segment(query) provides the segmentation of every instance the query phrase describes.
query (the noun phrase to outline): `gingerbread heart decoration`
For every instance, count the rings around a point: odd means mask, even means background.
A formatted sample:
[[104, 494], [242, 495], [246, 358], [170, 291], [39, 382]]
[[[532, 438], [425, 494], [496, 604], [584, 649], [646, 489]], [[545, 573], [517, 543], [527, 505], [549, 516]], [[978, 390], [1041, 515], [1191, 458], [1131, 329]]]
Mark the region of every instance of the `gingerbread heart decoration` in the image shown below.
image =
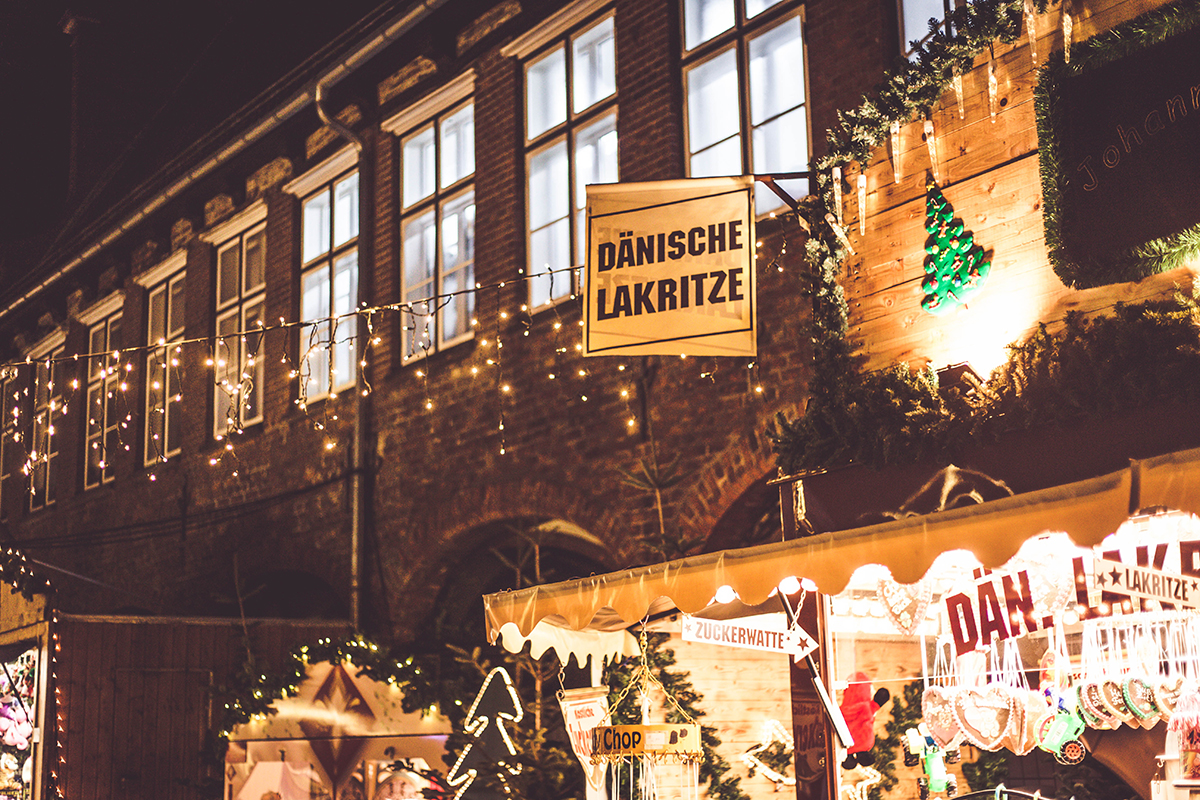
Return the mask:
[[1116, 729], [1120, 727], [1122, 721], [1104, 706], [1099, 683], [1089, 682], [1079, 685], [1079, 694], [1080, 706], [1084, 711], [1083, 717], [1088, 726], [1098, 729]]
[[1164, 719], [1169, 721], [1173, 713], [1184, 686], [1184, 679], [1181, 675], [1164, 679], [1154, 687], [1154, 700], [1161, 712]]
[[1149, 682], [1141, 678], [1132, 677], [1125, 680], [1122, 687], [1125, 703], [1128, 708], [1134, 714], [1139, 725], [1145, 729], [1150, 729], [1161, 720], [1161, 712], [1154, 700], [1154, 690]]
[[931, 686], [925, 690], [922, 699], [923, 721], [936, 744], [942, 748], [947, 749], [957, 746], [962, 740], [962, 734], [954, 709], [954, 697], [957, 689], [935, 686]]
[[1100, 682], [1099, 687], [1100, 701], [1104, 708], [1123, 723], [1133, 726], [1137, 726], [1137, 717], [1126, 703], [1123, 684], [1117, 681], [1109, 679]]
[[901, 584], [889, 577], [880, 579], [878, 586], [878, 597], [884, 608], [886, 614], [899, 633], [906, 636], [911, 636], [925, 617], [932, 598], [932, 585], [927, 581], [922, 579], [912, 584]]
[[995, 684], [990, 684], [982, 688], [960, 688], [954, 698], [955, 717], [966, 740], [977, 747], [991, 751], [996, 750], [1009, 735], [1013, 724], [1017, 722], [1019, 714], [1017, 699], [1009, 687]]
[[1014, 690], [1017, 699], [1021, 724], [1012, 728], [1005, 746], [1016, 755], [1026, 755], [1037, 746], [1039, 730], [1045, 718], [1052, 713], [1045, 696], [1042, 692], [1030, 690]]

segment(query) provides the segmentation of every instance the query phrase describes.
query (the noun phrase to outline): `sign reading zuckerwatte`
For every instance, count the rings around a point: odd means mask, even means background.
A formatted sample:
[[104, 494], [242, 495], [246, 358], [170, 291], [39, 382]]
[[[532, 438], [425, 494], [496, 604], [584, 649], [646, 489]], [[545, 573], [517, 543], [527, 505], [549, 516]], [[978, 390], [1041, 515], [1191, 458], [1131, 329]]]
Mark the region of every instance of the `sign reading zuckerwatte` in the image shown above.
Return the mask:
[[587, 186], [588, 249], [586, 274], [584, 356], [631, 355], [752, 356], [756, 354], [755, 247], [752, 177], [733, 177]]

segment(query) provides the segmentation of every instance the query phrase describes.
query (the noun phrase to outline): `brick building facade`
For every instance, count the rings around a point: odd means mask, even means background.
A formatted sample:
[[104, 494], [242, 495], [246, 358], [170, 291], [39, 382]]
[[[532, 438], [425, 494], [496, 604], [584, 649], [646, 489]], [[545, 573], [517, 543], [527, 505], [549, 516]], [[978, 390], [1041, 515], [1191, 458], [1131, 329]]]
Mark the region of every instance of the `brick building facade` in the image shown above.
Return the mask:
[[[797, 245], [761, 275], [758, 359], [579, 357], [579, 301], [568, 295], [535, 307], [527, 289], [531, 239], [527, 175], [538, 154], [584, 141], [587, 108], [543, 141], [526, 134], [529, 66], [561, 46], [584, 66], [581, 33], [607, 19], [615, 49], [615, 84], [596, 107], [616, 121], [618, 179], [641, 182], [689, 175], [686, 83], [704, 59], [736, 58], [747, 90], [750, 42], [777, 24], [806, 25], [801, 123], [778, 132], [801, 158], [821, 150], [822, 129], [877, 78], [897, 49], [890, 2], [780, 2], [749, 18], [739, 1], [735, 28], [686, 50], [682, 4], [620, 0], [606, 3], [453, 3], [393, 11], [392, 43], [373, 47], [365, 37], [308, 69], [298, 102], [263, 95], [255, 108], [287, 107], [170, 166], [91, 222], [74, 253], [29, 279], [50, 279], [32, 292], [15, 286], [0, 319], [7, 341], [9, 424], [0, 497], [6, 533], [55, 577], [58, 607], [79, 613], [236, 614], [238, 594], [259, 616], [361, 615], [363, 626], [404, 639], [430, 615], [441, 587], [480, 549], [511, 538], [513, 528], [549, 524], [546, 543], [603, 568], [652, 559], [659, 519], [652, 495], [622, 484], [617, 468], [636, 471], [639, 459], [677, 460], [683, 479], [662, 493], [667, 529], [698, 547], [724, 525], [772, 516], [763, 483], [774, 468], [763, 428], [776, 411], [795, 409], [804, 392], [807, 309]], [[406, 360], [415, 315], [397, 307], [418, 295], [404, 285], [405, 232], [422, 222], [405, 196], [412, 137], [446, 135], [446, 113], [473, 109], [473, 172], [449, 189], [473, 191], [475, 325]], [[323, 188], [334, 196], [332, 262], [309, 259], [305, 209]], [[356, 215], [357, 296], [349, 297], [320, 269], [336, 271], [343, 199]], [[338, 302], [376, 309], [353, 334], [368, 347], [329, 343], [306, 311], [345, 312]], [[765, 216], [759, 228], [769, 258], [800, 234]], [[456, 200], [438, 186], [434, 234], [444, 244]], [[324, 107], [348, 124], [341, 133], [318, 120], [310, 86], [325, 81]], [[742, 156], [751, 159], [750, 107], [742, 100]], [[342, 392], [313, 370], [342, 361]], [[347, 381], [344, 364], [362, 357], [362, 374]], [[310, 306], [304, 290], [337, 294]], [[321, 397], [306, 402], [301, 371]], [[340, 320], [336, 339], [356, 327], [353, 316]], [[567, 181], [583, 179], [573, 151]], [[249, 385], [240, 400], [221, 380]], [[361, 607], [353, 597], [356, 570], [362, 583]], [[267, 326], [258, 352], [254, 327]], [[582, 211], [572, 202], [567, 225]]]

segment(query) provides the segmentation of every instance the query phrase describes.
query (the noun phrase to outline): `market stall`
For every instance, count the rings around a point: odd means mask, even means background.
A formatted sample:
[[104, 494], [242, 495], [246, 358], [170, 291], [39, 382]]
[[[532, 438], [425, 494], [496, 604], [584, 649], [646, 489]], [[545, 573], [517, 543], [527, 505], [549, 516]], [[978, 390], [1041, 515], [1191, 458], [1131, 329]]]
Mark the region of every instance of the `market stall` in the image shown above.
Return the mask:
[[[784, 613], [779, 641], [796, 628], [812, 633], [818, 647], [813, 685], [829, 689], [843, 711], [857, 699], [869, 710], [877, 687], [919, 683], [922, 717], [904, 743], [926, 792], [953, 790], [954, 757], [963, 743], [974, 752], [1046, 753], [1066, 764], [1093, 757], [1106, 763], [1142, 795], [1185, 796], [1200, 770], [1192, 751], [1200, 749], [1200, 616], [1200, 524], [1191, 512], [1200, 508], [1200, 451], [1191, 450], [1140, 461], [1109, 475], [956, 509], [740, 550], [725, 551], [484, 598], [489, 635], [513, 646], [540, 622], [579, 631], [614, 630], [680, 614], [685, 630], [691, 620], [743, 615], [749, 629], [771, 631], [766, 615]], [[864, 779], [864, 768], [844, 733], [837, 733], [836, 765], [828, 760], [829, 797]], [[793, 679], [793, 734], [812, 720], [798, 718], [797, 684]], [[854, 722], [825, 703], [825, 730], [833, 733], [838, 716]], [[806, 585], [819, 600], [796, 607]], [[570, 648], [568, 636], [560, 638], [560, 657]], [[802, 775], [800, 746], [796, 747], [796, 775]], [[728, 643], [746, 647], [744, 632]]]

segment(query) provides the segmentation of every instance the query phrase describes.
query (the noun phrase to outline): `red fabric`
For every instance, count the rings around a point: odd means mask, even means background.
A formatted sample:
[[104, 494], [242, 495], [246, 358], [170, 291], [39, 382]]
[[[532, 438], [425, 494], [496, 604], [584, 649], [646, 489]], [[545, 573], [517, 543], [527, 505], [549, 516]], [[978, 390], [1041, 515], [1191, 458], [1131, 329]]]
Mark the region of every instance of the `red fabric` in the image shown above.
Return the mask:
[[842, 703], [839, 707], [855, 742], [846, 750], [848, 754], [870, 751], [875, 743], [874, 724], [875, 716], [881, 707], [873, 701], [871, 686], [868, 676], [861, 672], [856, 672], [850, 678], [849, 686], [844, 690]]

